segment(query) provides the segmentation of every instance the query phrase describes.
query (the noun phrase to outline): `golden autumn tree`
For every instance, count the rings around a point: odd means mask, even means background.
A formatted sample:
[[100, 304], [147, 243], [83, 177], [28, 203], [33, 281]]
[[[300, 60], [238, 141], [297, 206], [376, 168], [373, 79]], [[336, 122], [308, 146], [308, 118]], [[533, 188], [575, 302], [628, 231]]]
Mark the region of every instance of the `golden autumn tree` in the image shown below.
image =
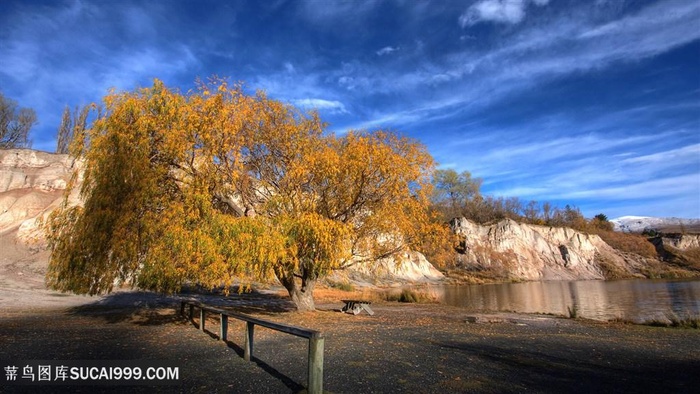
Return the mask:
[[255, 266], [260, 252], [249, 238], [261, 229], [259, 224], [244, 220], [234, 220], [219, 200], [227, 191], [227, 181], [240, 172], [238, 159], [244, 126], [233, 118], [246, 114], [247, 98], [237, 89], [228, 90], [224, 84], [214, 95], [205, 90], [189, 97], [170, 90], [157, 80], [153, 87], [132, 93], [112, 93], [104, 99], [105, 113], [82, 135], [73, 137], [72, 154], [83, 159], [84, 179], [81, 191], [83, 206], [65, 206], [53, 213], [48, 222], [48, 240], [52, 252], [47, 277], [49, 285], [58, 289], [91, 294], [110, 292], [115, 284], [125, 283], [144, 288], [170, 292], [178, 290], [183, 282], [189, 281], [211, 287], [229, 284], [250, 266]]
[[177, 291], [185, 283], [227, 288], [242, 275], [264, 278], [278, 277], [300, 310], [314, 310], [313, 291], [317, 279], [331, 271], [361, 259], [388, 255], [425, 241], [426, 230], [436, 229], [427, 212], [432, 159], [421, 144], [388, 132], [351, 132], [339, 137], [324, 132], [324, 125], [315, 113], [303, 113], [286, 104], [268, 98], [264, 94], [246, 95], [241, 88], [217, 80], [185, 95], [171, 90], [157, 80], [153, 87], [125, 93], [110, 93], [104, 100], [105, 112], [72, 144], [72, 154], [83, 159], [82, 206], [65, 205], [48, 219], [47, 231], [51, 252], [47, 282], [56, 289], [93, 294], [111, 291], [115, 284], [128, 284], [142, 288], [168, 292]]
[[318, 278], [331, 270], [350, 265], [358, 261], [383, 257], [421, 245], [425, 231], [435, 226], [428, 215], [429, 175], [433, 168], [432, 159], [423, 146], [412, 140], [385, 131], [369, 132], [351, 131], [340, 137], [324, 135], [315, 120], [304, 127], [289, 127], [298, 114], [291, 113], [285, 122], [279, 114], [291, 110], [280, 103], [274, 102], [265, 112], [271, 115], [260, 129], [246, 159], [247, 173], [257, 187], [250, 200], [259, 215], [264, 215], [281, 228], [294, 228], [281, 231], [294, 240], [295, 247], [299, 248], [293, 257], [274, 265], [275, 273], [300, 309], [313, 309], [313, 289]]

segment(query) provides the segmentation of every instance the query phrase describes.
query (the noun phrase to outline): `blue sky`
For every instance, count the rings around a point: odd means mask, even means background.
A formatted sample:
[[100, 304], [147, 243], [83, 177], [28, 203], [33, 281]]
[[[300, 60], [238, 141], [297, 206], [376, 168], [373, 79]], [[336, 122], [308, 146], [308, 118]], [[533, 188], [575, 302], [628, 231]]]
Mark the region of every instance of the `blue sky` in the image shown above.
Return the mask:
[[317, 0], [279, 1], [27, 1], [0, 0], [0, 91], [37, 112], [40, 122], [33, 131], [33, 148], [54, 151], [56, 131], [64, 108], [99, 101], [111, 87], [126, 91], [150, 85], [155, 77], [183, 91], [193, 88], [195, 79], [218, 75], [245, 82], [248, 90], [264, 89], [272, 97], [306, 108], [317, 108], [333, 133], [360, 128], [390, 128], [424, 142], [441, 167], [470, 172], [483, 180], [483, 194], [576, 205], [589, 217], [602, 212], [612, 218], [624, 215], [700, 218], [700, 1], [528, 0], [424, 1], [419, 0], [345, 1]]

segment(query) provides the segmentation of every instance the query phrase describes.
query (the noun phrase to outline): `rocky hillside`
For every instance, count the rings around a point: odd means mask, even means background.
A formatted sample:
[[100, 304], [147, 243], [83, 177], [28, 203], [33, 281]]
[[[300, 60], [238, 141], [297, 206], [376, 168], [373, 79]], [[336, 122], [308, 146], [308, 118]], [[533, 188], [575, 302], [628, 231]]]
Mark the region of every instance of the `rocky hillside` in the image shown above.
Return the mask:
[[674, 234], [666, 236], [661, 239], [664, 245], [678, 249], [684, 250], [696, 248], [700, 248], [700, 235], [696, 234]]
[[[507, 219], [489, 226], [482, 226], [462, 218], [453, 220], [451, 224], [453, 230], [461, 239], [460, 253], [458, 257], [458, 266], [468, 273], [474, 273], [479, 276], [497, 280], [556, 280], [667, 276], [671, 277], [698, 276], [698, 271], [686, 271], [687, 266], [683, 267], [671, 266], [658, 260], [618, 251], [607, 244], [598, 236], [579, 232], [572, 229], [531, 225], [519, 223]], [[692, 248], [697, 240], [688, 240], [677, 241], [665, 240], [661, 242], [672, 242], [680, 248]], [[489, 275], [478, 275], [485, 272]]]
[[64, 190], [70, 178], [72, 161], [68, 156], [23, 149], [19, 150], [0, 150], [0, 251], [0, 286], [3, 290], [6, 301], [15, 303], [33, 292], [44, 290], [44, 278], [47, 266], [48, 256], [37, 228], [37, 219], [47, 214], [61, 203]]
[[0, 150], [0, 234], [17, 229], [23, 225], [27, 226], [27, 221], [33, 222], [36, 218], [58, 206], [62, 198], [63, 193], [70, 178], [72, 161], [67, 155], [59, 155], [23, 149], [15, 150]]

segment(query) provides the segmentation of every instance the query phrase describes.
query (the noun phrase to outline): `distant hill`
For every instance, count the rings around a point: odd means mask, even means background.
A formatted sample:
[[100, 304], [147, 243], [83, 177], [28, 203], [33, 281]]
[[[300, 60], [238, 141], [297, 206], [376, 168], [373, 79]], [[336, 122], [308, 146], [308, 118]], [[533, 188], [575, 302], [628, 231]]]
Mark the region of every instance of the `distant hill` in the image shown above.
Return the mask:
[[615, 231], [635, 233], [641, 233], [647, 230], [653, 230], [666, 233], [700, 233], [700, 219], [664, 218], [637, 216], [625, 216], [609, 220], [613, 223]]

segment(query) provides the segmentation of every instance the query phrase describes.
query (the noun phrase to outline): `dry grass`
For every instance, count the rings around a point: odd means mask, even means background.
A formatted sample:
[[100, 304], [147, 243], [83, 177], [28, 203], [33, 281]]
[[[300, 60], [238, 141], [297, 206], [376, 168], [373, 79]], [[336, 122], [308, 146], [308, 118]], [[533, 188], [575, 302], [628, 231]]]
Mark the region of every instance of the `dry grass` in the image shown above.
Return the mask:
[[698, 272], [690, 270], [681, 266], [674, 265], [663, 262], [651, 260], [653, 261], [647, 261], [646, 265], [639, 270], [646, 277], [652, 279], [678, 279], [698, 277]]
[[475, 245], [470, 250], [468, 254], [463, 255], [469, 257], [471, 254], [475, 260], [470, 263], [462, 263], [458, 266], [463, 270], [455, 271], [449, 271], [448, 274], [467, 283], [479, 283], [508, 282], [513, 280], [511, 273], [518, 264], [518, 259], [516, 254], [512, 251], [500, 252], [488, 246], [480, 245]]
[[481, 284], [492, 283], [497, 280], [491, 279], [495, 277], [495, 273], [488, 271], [470, 271], [463, 269], [455, 269], [444, 272], [445, 276], [452, 281], [461, 284]]
[[694, 268], [692, 269], [700, 270], [700, 248], [694, 248], [690, 249], [687, 249], [683, 251], [680, 251], [681, 258], [685, 260], [686, 264], [689, 268]]
[[335, 282], [329, 281], [327, 285], [333, 288], [343, 291], [347, 292], [351, 292], [355, 290], [354, 286], [352, 283], [346, 282]]
[[637, 254], [643, 257], [652, 258], [657, 258], [658, 256], [657, 251], [653, 244], [644, 235], [625, 233], [612, 231], [599, 230], [592, 233], [599, 235], [609, 246], [622, 252]]
[[632, 275], [628, 272], [621, 269], [617, 264], [606, 259], [600, 254], [596, 254], [596, 260], [603, 271], [604, 278], [610, 280], [623, 279], [630, 278]]
[[314, 300], [318, 303], [335, 303], [345, 299], [350, 299], [365, 300], [373, 302], [380, 302], [385, 300], [376, 290], [362, 289], [355, 289], [351, 291], [348, 291], [335, 288], [325, 287], [317, 287], [314, 291]]
[[437, 302], [436, 298], [426, 292], [414, 289], [365, 289], [349, 291], [345, 291], [334, 288], [319, 287], [314, 290], [314, 300], [319, 303], [336, 303], [348, 299], [364, 300], [376, 303], [398, 302], [417, 303], [433, 303]]
[[683, 250], [672, 247], [671, 246], [661, 245], [662, 252], [666, 261], [684, 268], [700, 271], [700, 248], [695, 248]]
[[386, 301], [391, 301], [407, 303], [433, 303], [437, 302], [436, 298], [424, 292], [419, 291], [411, 289], [403, 289], [400, 293], [390, 292], [383, 292]]

